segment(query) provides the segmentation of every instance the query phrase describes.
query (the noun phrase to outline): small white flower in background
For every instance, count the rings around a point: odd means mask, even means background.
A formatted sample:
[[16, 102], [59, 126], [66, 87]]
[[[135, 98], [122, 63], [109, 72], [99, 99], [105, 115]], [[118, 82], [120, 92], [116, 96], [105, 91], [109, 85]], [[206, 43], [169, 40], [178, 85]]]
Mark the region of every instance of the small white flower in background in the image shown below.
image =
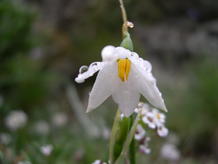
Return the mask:
[[51, 145], [43, 145], [45, 146], [41, 146], [40, 149], [41, 153], [46, 156], [48, 156], [52, 153], [53, 149], [53, 146]]
[[149, 128], [154, 129], [156, 128], [155, 117], [153, 113], [151, 112], [149, 112], [142, 118], [143, 122], [149, 126]]
[[142, 122], [147, 125], [148, 125], [149, 128], [153, 129], [157, 129], [157, 133], [160, 137], [164, 137], [168, 135], [168, 130], [165, 126], [165, 122], [166, 116], [162, 113], [157, 110], [158, 109], [153, 108], [147, 104], [145, 103], [139, 103], [138, 107], [135, 110], [136, 113], [140, 112], [142, 118]]
[[161, 137], [166, 137], [168, 134], [168, 129], [164, 126], [158, 126], [157, 131], [158, 135]]
[[162, 157], [163, 158], [168, 160], [173, 161], [179, 160], [180, 156], [180, 152], [179, 151], [174, 144], [167, 143], [163, 145], [161, 149], [160, 153]]
[[144, 154], [150, 154], [151, 153], [151, 149], [144, 145], [140, 145], [139, 148], [140, 152], [142, 152]]
[[11, 112], [10, 112], [8, 116], [6, 117], [5, 122], [6, 126], [10, 129], [12, 130], [16, 130], [25, 126], [27, 122], [27, 118], [28, 120], [26, 113], [22, 112], [24, 111], [19, 110], [15, 110]]
[[146, 132], [143, 127], [139, 124], [138, 123], [137, 128], [135, 134], [135, 138], [136, 140], [140, 140], [144, 138], [146, 133]]
[[31, 162], [29, 161], [20, 161], [16, 164], [31, 164]]
[[128, 117], [133, 113], [139, 102], [140, 95], [142, 95], [154, 106], [165, 111], [167, 111], [164, 101], [159, 90], [156, 85], [156, 80], [153, 76], [151, 72], [152, 68], [151, 63], [139, 57], [137, 53], [129, 51], [129, 50], [122, 47], [107, 46], [103, 48], [101, 54], [103, 62], [97, 62], [93, 63], [88, 67], [83, 65], [80, 69], [78, 77], [74, 79], [76, 82], [81, 83], [94, 74], [99, 71], [96, 80], [92, 89], [89, 96], [89, 100], [88, 104], [87, 111], [88, 112], [96, 108], [104, 102], [111, 95], [115, 102], [118, 104], [119, 108], [124, 115]]
[[157, 110], [158, 109], [153, 108], [152, 113], [153, 113], [156, 125], [159, 126], [160, 124], [160, 126], [164, 124], [165, 122], [165, 115]]
[[135, 132], [135, 140], [137, 140], [139, 144], [139, 151], [145, 154], [149, 154], [151, 153], [151, 149], [148, 147], [148, 143], [150, 140], [150, 138], [146, 132], [144, 128], [144, 127], [146, 124], [149, 128], [157, 130], [157, 134], [161, 137], [166, 137], [168, 134], [168, 130], [165, 126], [165, 115], [157, 110], [158, 109], [153, 108], [147, 104], [145, 103], [140, 102], [135, 110], [136, 113], [139, 114], [140, 118], [139, 116], [140, 119]]
[[102, 160], [96, 160], [91, 164], [108, 164], [105, 162], [100, 161]]
[[9, 134], [5, 133], [1, 133], [0, 136], [0, 143], [5, 144], [3, 145], [8, 145], [11, 141], [11, 136]]
[[150, 141], [150, 137], [146, 137], [142, 140], [141, 141], [141, 142], [139, 146], [140, 153], [141, 152], [144, 154], [150, 154], [151, 152], [151, 150], [148, 146], [148, 142]]
[[120, 115], [121, 121], [125, 116], [122, 112]]
[[45, 121], [43, 120], [39, 120], [41, 121], [36, 122], [34, 126], [34, 128], [35, 132], [39, 134], [40, 135], [46, 135], [50, 132], [50, 128], [49, 124]]
[[60, 127], [66, 125], [66, 124], [68, 120], [68, 119], [65, 113], [55, 113], [52, 118], [52, 121], [55, 126]]
[[92, 163], [93, 164], [101, 164], [101, 161], [99, 160], [97, 160]]

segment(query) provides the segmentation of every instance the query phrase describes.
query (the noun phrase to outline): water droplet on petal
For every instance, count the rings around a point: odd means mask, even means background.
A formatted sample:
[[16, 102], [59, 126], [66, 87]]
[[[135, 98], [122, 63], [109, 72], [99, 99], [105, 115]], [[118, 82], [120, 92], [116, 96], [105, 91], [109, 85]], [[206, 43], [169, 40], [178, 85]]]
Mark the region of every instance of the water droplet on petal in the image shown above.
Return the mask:
[[79, 70], [79, 74], [81, 74], [87, 71], [88, 70], [88, 66], [84, 66], [86, 65], [82, 66], [81, 66]]
[[98, 63], [96, 62], [94, 62], [90, 64], [89, 68], [91, 68], [96, 71], [99, 70], [98, 65]]
[[133, 52], [132, 51], [131, 56], [132, 56], [136, 58], [140, 57], [139, 56], [137, 53]]
[[134, 26], [134, 24], [132, 22], [128, 21], [127, 24], [128, 27], [133, 28]]

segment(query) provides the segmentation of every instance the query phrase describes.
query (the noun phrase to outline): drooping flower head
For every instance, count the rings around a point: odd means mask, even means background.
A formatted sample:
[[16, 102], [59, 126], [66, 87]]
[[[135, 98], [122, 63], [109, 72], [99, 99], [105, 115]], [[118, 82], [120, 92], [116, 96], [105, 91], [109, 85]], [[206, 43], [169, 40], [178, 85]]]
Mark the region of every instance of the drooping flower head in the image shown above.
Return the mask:
[[100, 105], [110, 96], [112, 96], [113, 100], [118, 104], [119, 108], [124, 115], [128, 117], [133, 113], [139, 102], [140, 95], [143, 95], [148, 101], [151, 104], [157, 108], [167, 111], [164, 101], [159, 90], [156, 85], [156, 80], [153, 76], [151, 72], [152, 68], [151, 63], [147, 61], [140, 58], [138, 54], [127, 49], [122, 47], [107, 46], [103, 48], [101, 54], [102, 58], [102, 62], [96, 62], [92, 63], [89, 67], [85, 66], [81, 67], [78, 77], [74, 80], [80, 84], [95, 73], [99, 71], [96, 80], [92, 89], [90, 93], [87, 111], [88, 112], [96, 108]]

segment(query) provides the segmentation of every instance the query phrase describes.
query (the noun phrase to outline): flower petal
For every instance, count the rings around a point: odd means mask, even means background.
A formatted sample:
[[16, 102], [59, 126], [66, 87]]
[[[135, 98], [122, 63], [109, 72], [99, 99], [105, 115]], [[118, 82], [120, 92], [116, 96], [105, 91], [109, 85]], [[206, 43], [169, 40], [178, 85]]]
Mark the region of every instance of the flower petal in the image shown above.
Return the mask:
[[118, 105], [120, 110], [123, 112], [126, 117], [130, 116], [134, 111], [137, 106], [137, 105], [139, 102], [140, 97], [140, 93], [138, 92], [137, 87], [135, 83], [135, 80], [132, 75], [132, 72], [130, 71], [128, 80], [124, 82], [122, 82], [119, 78], [119, 88], [115, 90], [115, 91], [112, 95], [112, 96], [114, 100]]
[[97, 76], [96, 80], [92, 89], [89, 96], [89, 99], [87, 111], [88, 112], [94, 109], [103, 103], [108, 97], [112, 95], [112, 94], [118, 87], [119, 79], [117, 73], [117, 63], [115, 62], [106, 62], [104, 66], [99, 72]]
[[116, 47], [109, 45], [107, 46], [106, 46], [102, 49], [101, 54], [103, 62], [104, 61], [111, 61], [117, 58], [116, 57], [114, 54], [115, 48]]
[[91, 63], [88, 68], [88, 66], [81, 66], [79, 72], [78, 76], [75, 79], [76, 82], [79, 83], [83, 83], [85, 80], [86, 79], [92, 76], [98, 71], [102, 69], [104, 65], [104, 62], [93, 62], [95, 63]]
[[[147, 66], [149, 67], [146, 72], [146, 69], [144, 64], [143, 66], [139, 65], [138, 64], [138, 63], [133, 60], [132, 61], [132, 70], [130, 70], [134, 73], [132, 73], [135, 79], [135, 83], [136, 83], [138, 87], [137, 90], [154, 106], [165, 111], [167, 111], [164, 101], [159, 90], [156, 85], [156, 80], [151, 73], [152, 72], [149, 72], [151, 68], [150, 67], [150, 66], [147, 61]], [[145, 61], [144, 63], [145, 65]]]
[[118, 104], [119, 108], [123, 114], [127, 117], [129, 117], [134, 111], [134, 110], [138, 103], [139, 102], [140, 94], [134, 90], [133, 90], [129, 88], [121, 87], [123, 89], [118, 89], [112, 96], [115, 102]]

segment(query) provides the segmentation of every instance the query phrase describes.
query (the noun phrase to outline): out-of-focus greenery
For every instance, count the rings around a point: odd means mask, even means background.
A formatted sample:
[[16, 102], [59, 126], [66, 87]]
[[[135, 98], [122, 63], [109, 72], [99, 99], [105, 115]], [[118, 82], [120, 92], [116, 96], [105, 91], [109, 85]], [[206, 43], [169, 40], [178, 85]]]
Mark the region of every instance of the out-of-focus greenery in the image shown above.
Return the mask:
[[[95, 78], [91, 79], [82, 85], [75, 84], [73, 80], [78, 72], [78, 66], [100, 60], [100, 52], [102, 47], [108, 44], [119, 45], [121, 36], [120, 32], [121, 18], [117, 1], [95, 0], [80, 1], [75, 0], [55, 1], [44, 0], [38, 1], [33, 0], [29, 1], [1, 0], [0, 5], [0, 163], [7, 164], [29, 161], [33, 164], [88, 164], [97, 159], [108, 160], [108, 129], [111, 128], [116, 107], [112, 101], [108, 101], [96, 110], [89, 114], [84, 112], [89, 90]], [[178, 142], [174, 144], [179, 148], [180, 158], [177, 162], [167, 160], [160, 156], [161, 146], [171, 138], [159, 139], [156, 135], [152, 135], [150, 145], [153, 152], [149, 155], [137, 154], [137, 164], [148, 163], [214, 164], [218, 162], [218, 103], [216, 95], [218, 91], [218, 75], [216, 50], [209, 48], [217, 43], [217, 36], [216, 25], [218, 14], [218, 3], [212, 0], [208, 1], [192, 1], [154, 0], [141, 1], [126, 0], [126, 4], [130, 19], [134, 22], [136, 27], [131, 31], [135, 49], [143, 57], [154, 63], [153, 69], [169, 110], [167, 114], [167, 126]], [[27, 122], [24, 127], [14, 130], [9, 128], [6, 120], [13, 110], [23, 110], [27, 116]], [[41, 148], [46, 145], [53, 145], [53, 150], [50, 155], [43, 154]], [[166, 45], [157, 41], [164, 38]], [[205, 49], [208, 53], [198, 52]], [[143, 51], [152, 53], [144, 55]], [[55, 117], [61, 113], [59, 120]], [[160, 71], [162, 76], [157, 76]], [[71, 98], [68, 93], [72, 94]]]
[[1, 94], [3, 94], [10, 107], [15, 108], [18, 106], [26, 108], [31, 107], [43, 101], [48, 94], [49, 87], [52, 83], [51, 76], [43, 67], [42, 63], [38, 61], [33, 60], [34, 56], [31, 56], [31, 51], [37, 45], [39, 40], [38, 36], [34, 32], [33, 25], [35, 18], [35, 14], [18, 4], [14, 4], [9, 1], [1, 1], [0, 4], [0, 55], [1, 64], [0, 67], [0, 86]]
[[212, 60], [205, 59], [198, 63], [190, 63], [190, 66], [187, 67], [189, 81], [187, 87], [180, 92], [182, 93], [175, 97], [176, 100], [172, 103], [175, 104], [171, 107], [175, 110], [169, 113], [169, 123], [172, 127], [178, 133], [182, 140], [181, 144], [181, 148], [183, 148], [185, 153], [201, 156], [204, 155], [211, 155], [211, 157], [215, 157], [217, 152], [216, 148], [217, 136], [218, 114], [218, 103], [215, 96], [218, 90], [217, 81], [218, 83], [218, 76], [217, 63]]

